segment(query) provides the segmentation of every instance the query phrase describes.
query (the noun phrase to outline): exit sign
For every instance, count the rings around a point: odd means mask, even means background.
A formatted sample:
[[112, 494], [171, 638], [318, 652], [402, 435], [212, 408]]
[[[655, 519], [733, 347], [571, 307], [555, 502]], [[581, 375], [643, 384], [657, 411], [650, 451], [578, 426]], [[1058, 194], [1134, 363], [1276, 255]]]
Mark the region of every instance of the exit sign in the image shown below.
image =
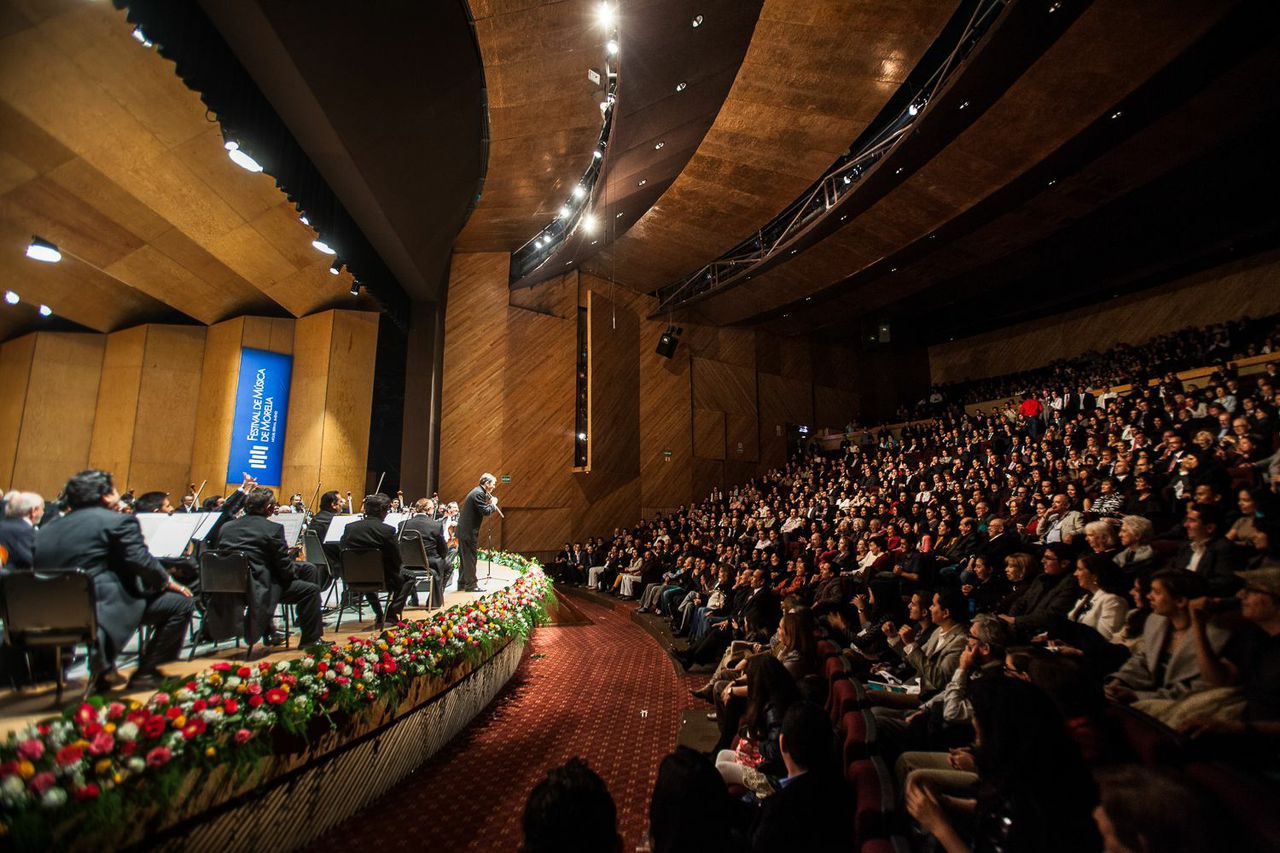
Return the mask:
[[500, 479], [502, 484], [509, 484], [511, 481], [511, 475], [501, 475]]

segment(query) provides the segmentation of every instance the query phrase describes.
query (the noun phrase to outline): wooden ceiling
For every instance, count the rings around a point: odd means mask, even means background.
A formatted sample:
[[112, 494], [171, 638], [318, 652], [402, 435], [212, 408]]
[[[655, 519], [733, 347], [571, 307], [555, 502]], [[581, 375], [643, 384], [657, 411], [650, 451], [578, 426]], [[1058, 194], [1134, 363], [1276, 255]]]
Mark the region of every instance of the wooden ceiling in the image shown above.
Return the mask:
[[822, 175], [883, 108], [955, 11], [955, 3], [936, 0], [766, 0], [744, 61], [722, 110], [687, 167], [658, 201], [623, 237], [582, 266], [639, 290], [653, 290], [699, 268], [754, 233]]
[[471, 7], [484, 66], [489, 111], [490, 139], [488, 169], [480, 202], [455, 242], [455, 251], [514, 251], [548, 223], [592, 161], [592, 152], [601, 128], [600, 97], [586, 79], [588, 68], [602, 68], [606, 32], [597, 22], [598, 0], [471, 0]]
[[[269, 175], [246, 172], [227, 158], [218, 124], [209, 121], [199, 97], [180, 82], [171, 63], [133, 39], [123, 12], [95, 0], [0, 0], [0, 272], [6, 289], [18, 291], [25, 305], [46, 304], [59, 317], [103, 333], [151, 320], [211, 322], [246, 313], [302, 316], [333, 304], [353, 305], [350, 276], [328, 274], [331, 258], [311, 247], [316, 235], [304, 225]], [[51, 265], [28, 260], [23, 252], [32, 235], [42, 236], [64, 249], [64, 261]], [[33, 326], [31, 313], [0, 304], [0, 337], [9, 337]]]

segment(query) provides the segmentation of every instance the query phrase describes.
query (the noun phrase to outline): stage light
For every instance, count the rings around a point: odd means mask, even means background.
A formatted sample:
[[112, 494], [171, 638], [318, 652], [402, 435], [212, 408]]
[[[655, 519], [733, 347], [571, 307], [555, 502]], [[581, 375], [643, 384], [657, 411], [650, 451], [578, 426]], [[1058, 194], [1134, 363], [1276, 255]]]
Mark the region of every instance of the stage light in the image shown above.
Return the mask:
[[676, 85], [675, 90], [677, 93], [682, 92], [687, 88], [687, 84], [685, 81], [681, 81]]
[[560, 208], [558, 212], [559, 218], [564, 219], [568, 218], [571, 212], [570, 208], [566, 205]]
[[38, 309], [38, 313], [43, 317], [47, 317], [51, 316], [53, 312], [47, 305], [41, 304]]
[[601, 159], [603, 155], [602, 151], [596, 149], [593, 153], [593, 159]]
[[597, 219], [592, 215], [583, 216], [582, 222], [582, 226], [586, 234], [593, 234], [597, 226]]
[[305, 214], [299, 215], [299, 218], [301, 223], [309, 227], [311, 224], [308, 218]]
[[852, 179], [849, 175], [845, 175], [843, 178], [843, 182], [846, 186], [847, 185], [851, 184]]
[[573, 198], [580, 200], [586, 196], [586, 189], [580, 184], [575, 186], [572, 192]]
[[132, 32], [132, 38], [143, 46], [149, 48], [153, 46], [153, 42], [149, 40], [140, 26], [136, 26]]
[[1120, 110], [1116, 110], [1111, 114], [1110, 118], [1113, 120], [1118, 118], [1122, 116], [1123, 112]]
[[578, 440], [583, 441], [587, 440], [587, 435], [581, 432], [577, 434], [577, 436]]
[[4, 298], [7, 303], [14, 306], [20, 302], [20, 298], [18, 294], [11, 290], [5, 292]]
[[918, 115], [919, 109], [915, 103], [911, 103], [908, 109], [908, 114], [913, 117]]
[[665, 145], [665, 141], [660, 141], [655, 144], [654, 149], [657, 150], [661, 150]]
[[600, 102], [599, 106], [602, 113], [606, 113], [612, 104], [608, 100]]
[[966, 100], [959, 105], [958, 109], [963, 110], [967, 108], [970, 104], [970, 102]]
[[597, 19], [599, 24], [607, 30], [611, 30], [616, 22], [616, 17], [614, 8], [608, 3], [601, 3], [597, 9]]
[[617, 213], [615, 218], [621, 219], [624, 215], [624, 212], [621, 212]]
[[359, 296], [360, 286], [359, 282], [353, 280], [349, 293], [353, 296]]
[[342, 262], [336, 259], [329, 269], [329, 273], [334, 276], [338, 276], [340, 273]]
[[639, 180], [637, 185], [638, 187], [642, 187], [646, 185], [647, 183], [647, 179], [643, 179]]
[[229, 158], [236, 164], [247, 171], [254, 172], [262, 172], [263, 168], [258, 162], [241, 149], [237, 141], [233, 139], [227, 139], [224, 144], [225, 151], [227, 150]]
[[332, 248], [325, 243], [318, 239], [312, 241], [313, 247], [326, 254], [334, 255], [336, 254], [336, 250]]
[[702, 25], [704, 20], [703, 15], [700, 14], [695, 16], [692, 20], [692, 27], [697, 28]]
[[57, 246], [45, 240], [33, 236], [26, 250], [26, 256], [31, 259], [47, 263], [56, 263], [61, 261], [62, 257], [61, 253]]
[[606, 43], [606, 51], [611, 56], [617, 55], [619, 51], [619, 43], [615, 40], [611, 40]]

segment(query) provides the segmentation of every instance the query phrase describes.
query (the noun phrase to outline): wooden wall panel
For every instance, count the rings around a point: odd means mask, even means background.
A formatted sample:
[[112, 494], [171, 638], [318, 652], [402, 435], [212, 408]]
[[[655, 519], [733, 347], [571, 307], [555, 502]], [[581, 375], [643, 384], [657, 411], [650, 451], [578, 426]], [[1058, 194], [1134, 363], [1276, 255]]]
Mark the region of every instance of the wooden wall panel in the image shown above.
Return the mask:
[[720, 460], [725, 459], [726, 443], [726, 417], [724, 412], [705, 409], [693, 409], [693, 455], [699, 459]]
[[36, 334], [29, 334], [0, 345], [0, 386], [3, 390], [3, 403], [0, 407], [0, 485], [5, 491], [15, 487], [13, 476], [24, 411], [26, 405], [32, 367], [36, 346]]
[[854, 392], [822, 385], [815, 385], [813, 389], [814, 393], [814, 426], [820, 428], [832, 428], [841, 429], [848, 424], [857, 412], [858, 397]]
[[637, 355], [639, 344], [639, 322], [636, 314], [626, 302], [611, 300], [607, 293], [591, 289], [588, 293], [588, 316], [590, 433], [589, 448], [591, 470], [639, 477], [640, 414], [639, 403], [640, 372]]
[[323, 452], [329, 359], [333, 337], [333, 316], [327, 312], [299, 319], [295, 326], [290, 399], [287, 413], [286, 434], [280, 489], [280, 493], [301, 491], [310, 497], [319, 481], [323, 490], [351, 491], [358, 503], [363, 477], [357, 482], [323, 482], [319, 476]]
[[1139, 344], [1153, 337], [1194, 325], [1205, 325], [1248, 316], [1257, 317], [1280, 312], [1280, 252], [1269, 252], [1122, 298], [954, 342], [929, 347], [930, 374], [934, 383], [986, 377], [1039, 367], [1057, 359], [1073, 357], [1091, 350], [1104, 351], [1122, 343]]
[[694, 358], [692, 373], [694, 408], [717, 410], [732, 414], [751, 415], [756, 414], [756, 376], [754, 370], [701, 358]]
[[190, 477], [205, 338], [205, 326], [149, 326], [146, 330], [146, 343], [142, 365], [135, 422], [133, 426], [128, 480], [137, 495], [145, 491], [159, 490], [171, 494], [175, 503], [186, 492]]
[[146, 342], [147, 327], [140, 326], [108, 334], [102, 365], [101, 381], [97, 389], [97, 400], [89, 459], [92, 467], [114, 472], [121, 493], [133, 486], [129, 474]]
[[[688, 503], [691, 496], [691, 464], [693, 455], [692, 438], [691, 365], [688, 347], [680, 346], [670, 360], [656, 355], [654, 347], [666, 324], [660, 321], [643, 321], [639, 341], [640, 385], [640, 449], [641, 502], [644, 507], [673, 507]], [[639, 307], [640, 316], [647, 316], [649, 305]]]
[[446, 307], [442, 391], [439, 493], [447, 499], [458, 500], [475, 486], [481, 473], [502, 465], [504, 427], [505, 343], [507, 321], [509, 256], [504, 253], [453, 254]]
[[572, 524], [573, 510], [568, 507], [542, 508], [530, 508], [510, 506], [504, 499], [501, 506], [506, 516], [501, 527], [503, 548], [514, 548], [513, 543], [518, 543], [518, 548], [522, 553], [547, 555], [560, 550], [566, 542], [573, 541]]
[[811, 346], [808, 339], [785, 338], [780, 341], [781, 368], [778, 373], [789, 378], [806, 382], [811, 382], [813, 372]]
[[89, 466], [90, 448], [94, 430], [95, 408], [92, 404], [100, 384], [106, 339], [100, 335], [65, 333], [37, 333], [21, 427], [11, 480], [15, 487], [39, 492], [47, 498], [58, 495], [70, 475]]
[[503, 507], [568, 508], [576, 492], [565, 471], [572, 466], [574, 455], [574, 423], [576, 319], [563, 319], [519, 308], [506, 308], [507, 333], [503, 342], [506, 364], [502, 409], [489, 414], [503, 420], [503, 454], [487, 464], [495, 474], [511, 476], [511, 483], [501, 485], [500, 500]]
[[799, 380], [763, 373], [758, 375], [760, 400], [759, 440], [759, 461], [762, 468], [775, 467], [786, 461], [785, 424], [813, 424], [812, 385], [807, 381]]
[[758, 460], [759, 447], [758, 442], [758, 420], [754, 414], [750, 415], [728, 414], [726, 418], [725, 431], [725, 457], [726, 461], [747, 462], [754, 462]]

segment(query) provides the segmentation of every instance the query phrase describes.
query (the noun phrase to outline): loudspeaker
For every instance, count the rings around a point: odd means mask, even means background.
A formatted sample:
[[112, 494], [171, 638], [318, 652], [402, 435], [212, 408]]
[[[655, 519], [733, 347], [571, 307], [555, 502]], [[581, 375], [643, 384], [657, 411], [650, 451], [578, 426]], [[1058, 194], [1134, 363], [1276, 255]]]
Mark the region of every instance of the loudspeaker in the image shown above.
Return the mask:
[[879, 324], [878, 333], [878, 342], [882, 344], [887, 344], [891, 342], [891, 331], [890, 324], [886, 322]]
[[669, 359], [674, 355], [678, 344], [678, 340], [672, 332], [668, 331], [663, 333], [660, 338], [655, 351], [659, 356]]

